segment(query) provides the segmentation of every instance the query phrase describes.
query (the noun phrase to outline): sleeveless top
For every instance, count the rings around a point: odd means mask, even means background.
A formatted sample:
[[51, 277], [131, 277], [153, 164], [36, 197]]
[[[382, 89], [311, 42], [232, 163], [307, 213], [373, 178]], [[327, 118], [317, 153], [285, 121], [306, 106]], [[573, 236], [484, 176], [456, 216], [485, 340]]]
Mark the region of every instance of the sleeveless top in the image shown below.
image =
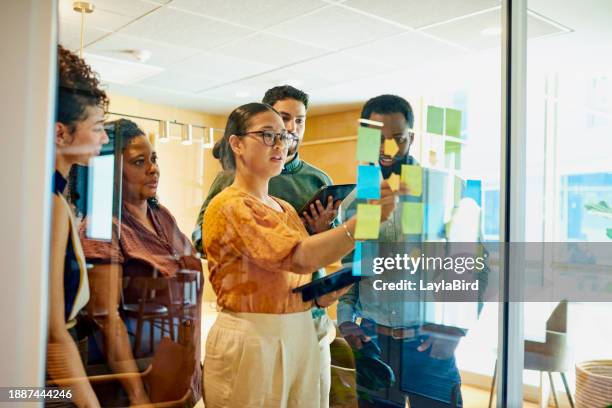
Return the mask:
[[66, 326], [68, 329], [74, 327], [76, 323], [76, 317], [80, 310], [84, 308], [89, 299], [89, 286], [85, 258], [79, 237], [77, 222], [68, 203], [62, 194], [68, 182], [57, 170], [54, 175], [54, 192], [59, 198], [60, 205], [64, 206], [69, 216], [70, 227], [66, 250], [64, 265], [64, 305]]

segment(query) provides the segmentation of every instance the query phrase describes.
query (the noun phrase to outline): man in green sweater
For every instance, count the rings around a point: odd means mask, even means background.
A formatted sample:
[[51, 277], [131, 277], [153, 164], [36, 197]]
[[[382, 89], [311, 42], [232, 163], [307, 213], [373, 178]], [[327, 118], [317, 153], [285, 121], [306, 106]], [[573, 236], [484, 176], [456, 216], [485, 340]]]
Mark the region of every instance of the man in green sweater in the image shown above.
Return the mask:
[[[269, 181], [269, 194], [287, 201], [298, 211], [323, 186], [333, 184], [331, 178], [321, 170], [300, 159], [298, 149], [304, 135], [306, 122], [306, 113], [308, 106], [308, 94], [287, 84], [269, 89], [265, 94], [262, 101], [274, 107], [281, 114], [286, 130], [297, 137], [297, 143], [290, 148], [282, 173]], [[318, 336], [321, 355], [321, 407], [329, 407], [329, 394], [331, 382], [330, 363], [330, 344], [336, 336], [335, 328], [324, 309], [313, 308], [312, 312]], [[310, 213], [305, 212], [300, 215], [310, 233], [314, 234], [327, 230], [337, 223], [337, 212], [340, 202], [334, 203], [332, 198], [324, 205], [319, 201], [310, 207]], [[234, 182], [234, 172], [223, 169], [216, 177], [200, 210], [195, 228], [192, 234], [192, 240], [197, 250], [203, 254], [202, 241], [202, 225], [204, 214], [209, 203], [217, 194]], [[213, 150], [213, 156], [219, 160], [220, 146], [217, 142]], [[313, 273], [313, 279], [321, 277], [325, 272], [321, 270]]]

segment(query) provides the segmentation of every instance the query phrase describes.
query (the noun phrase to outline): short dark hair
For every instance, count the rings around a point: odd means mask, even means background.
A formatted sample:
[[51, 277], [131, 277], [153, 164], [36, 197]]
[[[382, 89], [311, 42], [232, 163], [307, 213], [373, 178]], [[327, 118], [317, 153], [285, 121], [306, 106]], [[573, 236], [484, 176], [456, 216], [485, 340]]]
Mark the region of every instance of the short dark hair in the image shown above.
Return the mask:
[[229, 144], [229, 138], [233, 135], [242, 135], [246, 132], [252, 118], [259, 114], [270, 110], [280, 116], [280, 115], [270, 104], [254, 102], [240, 106], [232, 111], [229, 115], [222, 139], [216, 142], [213, 148], [213, 156], [220, 161], [224, 170], [235, 170], [236, 164], [234, 155]]
[[361, 119], [369, 119], [371, 115], [375, 113], [382, 114], [388, 114], [399, 113], [403, 114], [410, 128], [414, 127], [414, 114], [411, 105], [403, 98], [397, 95], [385, 94], [374, 97], [368, 100], [363, 107], [361, 113]]
[[57, 106], [56, 121], [62, 123], [67, 126], [70, 132], [74, 131], [77, 123], [86, 119], [85, 112], [87, 107], [99, 107], [106, 111], [109, 101], [105, 92], [101, 87], [97, 75], [85, 61], [75, 54], [58, 44], [58, 70], [59, 76], [58, 80], [59, 90], [57, 98]]
[[262, 100], [262, 102], [271, 106], [274, 106], [275, 103], [281, 100], [289, 99], [293, 99], [299, 101], [303, 103], [306, 109], [308, 109], [308, 105], [309, 99], [308, 95], [304, 92], [292, 86], [288, 85], [281, 85], [267, 90]]

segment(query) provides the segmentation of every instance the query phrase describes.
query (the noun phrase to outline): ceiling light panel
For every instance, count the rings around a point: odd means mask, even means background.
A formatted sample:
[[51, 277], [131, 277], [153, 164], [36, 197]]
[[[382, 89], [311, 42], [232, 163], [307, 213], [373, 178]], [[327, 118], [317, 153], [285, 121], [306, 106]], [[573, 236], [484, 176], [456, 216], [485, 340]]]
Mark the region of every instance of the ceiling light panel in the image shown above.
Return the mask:
[[128, 62], [112, 58], [100, 56], [93, 54], [85, 53], [84, 58], [94, 71], [98, 73], [103, 82], [123, 84], [128, 84], [157, 74], [164, 70], [161, 68], [143, 64]]
[[376, 41], [362, 46], [349, 49], [346, 53], [358, 57], [366, 57], [391, 66], [402, 67], [412, 67], [445, 59], [465, 52], [465, 51], [424, 35], [417, 32], [408, 32], [383, 40]]
[[[265, 85], [266, 89], [282, 85], [291, 85], [307, 92], [317, 89], [333, 85], [335, 82], [325, 78], [317, 71], [306, 72], [302, 71], [299, 72], [294, 69], [295, 65], [290, 68], [285, 68], [259, 75], [246, 81], [246, 83], [259, 84]], [[263, 94], [255, 96], [259, 98], [263, 97]]]
[[355, 53], [355, 56], [346, 52], [339, 52], [317, 58], [291, 66], [291, 70], [303, 75], [308, 74], [314, 74], [332, 83], [336, 83], [360, 78], [385, 72], [396, 69], [396, 65], [380, 62], [378, 54]]
[[209, 98], [226, 100], [231, 101], [235, 104], [234, 108], [245, 103], [255, 101], [260, 101], [269, 86], [259, 81], [245, 80], [202, 91], [198, 93], [198, 95]]
[[183, 60], [200, 52], [200, 50], [173, 45], [154, 41], [142, 38], [115, 33], [87, 47], [87, 51], [93, 53], [105, 56], [133, 62], [135, 57], [126, 51], [133, 50], [147, 50], [151, 52], [151, 58], [146, 62], [149, 64], [164, 67]]
[[417, 28], [463, 16], [491, 8], [500, 5], [500, 0], [429, 0], [425, 1], [419, 0], [389, 0], [374, 2], [367, 0], [347, 0], [343, 5], [355, 8], [360, 10], [413, 28]]
[[216, 53], [278, 67], [315, 57], [330, 51], [328, 50], [304, 44], [262, 32], [248, 38], [239, 40], [229, 45], [215, 50]]
[[267, 31], [288, 38], [298, 40], [303, 39], [314, 45], [327, 48], [340, 49], [385, 37], [402, 31], [402, 28], [338, 6], [332, 6], [288, 22], [272, 27]]
[[208, 50], [251, 33], [251, 30], [224, 23], [189, 13], [164, 7], [140, 19], [121, 30], [121, 33], [175, 45], [203, 50]]
[[144, 79], [137, 82], [138, 85], [149, 86], [174, 91], [188, 93], [195, 93], [200, 90], [216, 86], [221, 84], [224, 82], [216, 78], [214, 78], [181, 74], [166, 71]]
[[180, 9], [197, 13], [212, 17], [221, 19], [255, 29], [264, 29], [274, 25], [326, 6], [328, 4], [320, 0], [225, 0], [221, 1], [215, 0], [174, 0], [171, 4], [172, 8]]
[[169, 67], [169, 70], [176, 73], [197, 76], [202, 76], [212, 78], [216, 78], [222, 81], [227, 82], [240, 79], [273, 69], [274, 65], [249, 61], [212, 52], [202, 52]]

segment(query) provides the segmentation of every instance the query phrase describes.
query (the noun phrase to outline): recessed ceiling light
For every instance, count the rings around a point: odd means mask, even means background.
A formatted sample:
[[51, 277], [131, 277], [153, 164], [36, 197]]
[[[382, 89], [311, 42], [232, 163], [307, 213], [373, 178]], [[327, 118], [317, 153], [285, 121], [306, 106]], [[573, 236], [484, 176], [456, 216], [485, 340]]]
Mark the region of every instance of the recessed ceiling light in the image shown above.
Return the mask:
[[245, 98], [250, 96], [250, 93], [247, 91], [237, 91], [235, 94], [235, 96], [241, 98]]
[[493, 27], [488, 27], [484, 29], [480, 32], [481, 35], [486, 36], [499, 36], [501, 33], [501, 28], [497, 26]]

